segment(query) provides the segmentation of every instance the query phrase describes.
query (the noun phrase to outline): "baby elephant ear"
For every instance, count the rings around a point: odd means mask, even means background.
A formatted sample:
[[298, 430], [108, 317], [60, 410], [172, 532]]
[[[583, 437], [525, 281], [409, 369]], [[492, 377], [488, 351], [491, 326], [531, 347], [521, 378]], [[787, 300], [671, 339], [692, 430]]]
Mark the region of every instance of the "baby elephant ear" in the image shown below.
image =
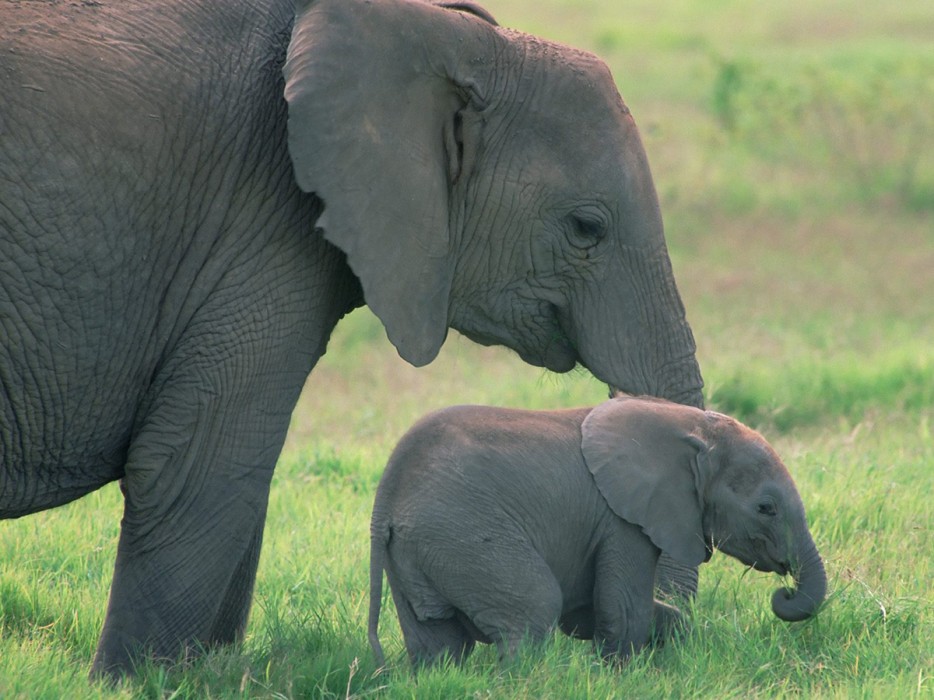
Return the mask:
[[582, 452], [599, 490], [613, 512], [625, 521], [638, 525], [659, 549], [684, 565], [697, 566], [708, 558], [702, 527], [702, 501], [707, 445], [699, 434], [705, 413], [697, 409], [661, 401], [627, 398], [617, 398], [598, 405], [582, 423]]

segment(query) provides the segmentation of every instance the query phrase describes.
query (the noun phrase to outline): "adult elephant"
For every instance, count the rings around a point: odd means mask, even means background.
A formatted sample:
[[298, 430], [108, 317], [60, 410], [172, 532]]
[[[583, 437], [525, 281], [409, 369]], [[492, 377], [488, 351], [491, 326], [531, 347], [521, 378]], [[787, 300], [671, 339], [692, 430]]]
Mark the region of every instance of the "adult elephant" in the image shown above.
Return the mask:
[[125, 673], [138, 650], [175, 659], [180, 650], [235, 640], [244, 629], [260, 550], [270, 480], [299, 391], [341, 316], [365, 302], [377, 314], [401, 356], [417, 366], [434, 359], [450, 326], [480, 343], [508, 345], [529, 363], [564, 372], [580, 363], [611, 386], [700, 405], [702, 384], [691, 334], [670, 268], [656, 196], [637, 130], [604, 65], [589, 55], [496, 27], [484, 12], [464, 2], [444, 8], [410, 0], [322, 0], [293, 8], [291, 1], [122, 0], [118, 3], [5, 3], [0, 24], [0, 334], [0, 517], [12, 518], [65, 503], [121, 478], [125, 507], [107, 616], [94, 663], [96, 673]]

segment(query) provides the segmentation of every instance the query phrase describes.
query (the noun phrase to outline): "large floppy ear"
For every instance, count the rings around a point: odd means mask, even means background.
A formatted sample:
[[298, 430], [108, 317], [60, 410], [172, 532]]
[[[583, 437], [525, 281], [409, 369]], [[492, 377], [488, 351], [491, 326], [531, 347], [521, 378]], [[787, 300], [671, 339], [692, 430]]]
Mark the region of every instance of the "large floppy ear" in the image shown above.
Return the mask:
[[582, 452], [599, 490], [613, 512], [626, 521], [640, 526], [658, 548], [683, 565], [696, 566], [709, 558], [702, 522], [707, 445], [700, 430], [705, 413], [697, 409], [661, 401], [619, 397], [600, 404], [587, 416], [582, 425]]
[[285, 68], [285, 96], [289, 106], [288, 139], [295, 177], [302, 190], [318, 194], [326, 208], [318, 223], [327, 239], [345, 252], [350, 266], [361, 281], [366, 302], [383, 323], [388, 336], [403, 358], [416, 366], [428, 363], [436, 356], [447, 334], [449, 297], [454, 267], [449, 226], [451, 188], [470, 164], [467, 131], [480, 121], [464, 112], [482, 103], [475, 79], [464, 74], [467, 67], [488, 64], [490, 51], [485, 42], [496, 29], [470, 12], [452, 10], [415, 0], [299, 0]]

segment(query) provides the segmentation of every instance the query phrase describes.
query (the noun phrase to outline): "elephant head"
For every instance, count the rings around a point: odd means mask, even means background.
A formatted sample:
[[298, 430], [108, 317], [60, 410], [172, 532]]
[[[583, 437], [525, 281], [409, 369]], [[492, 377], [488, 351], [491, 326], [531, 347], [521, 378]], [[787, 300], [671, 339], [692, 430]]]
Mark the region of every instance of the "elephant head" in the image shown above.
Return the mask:
[[599, 405], [588, 416], [582, 425], [584, 457], [598, 487], [612, 510], [620, 517], [639, 526], [661, 551], [686, 565], [695, 566], [709, 558], [714, 547], [759, 570], [793, 575], [797, 590], [781, 588], [772, 597], [772, 610], [782, 620], [797, 621], [813, 615], [825, 597], [827, 580], [823, 564], [807, 525], [803, 504], [791, 476], [774, 450], [758, 433], [727, 416], [667, 402], [620, 398]]
[[451, 327], [482, 344], [500, 344], [514, 349], [526, 362], [561, 372], [581, 363], [603, 382], [628, 390], [701, 406], [701, 383], [693, 337], [672, 275], [656, 193], [637, 129], [604, 64], [591, 55], [496, 26], [489, 15], [470, 2], [449, 2], [446, 7], [413, 0], [315, 0], [299, 6], [284, 71], [289, 112], [289, 148], [299, 187], [320, 197], [325, 209], [317, 224], [327, 239], [344, 251], [370, 305], [402, 357], [418, 366], [434, 359]]

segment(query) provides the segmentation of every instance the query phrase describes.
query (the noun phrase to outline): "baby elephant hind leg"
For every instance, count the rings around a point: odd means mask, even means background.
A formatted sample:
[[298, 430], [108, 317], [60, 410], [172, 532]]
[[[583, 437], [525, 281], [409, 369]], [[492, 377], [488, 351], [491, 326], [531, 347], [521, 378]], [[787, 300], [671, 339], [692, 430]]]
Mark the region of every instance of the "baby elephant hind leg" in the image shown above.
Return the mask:
[[474, 636], [460, 620], [452, 608], [450, 617], [439, 619], [431, 619], [419, 620], [415, 612], [409, 602], [394, 592], [393, 596], [409, 659], [415, 669], [435, 664], [447, 657], [456, 664], [462, 663], [473, 650], [475, 643]]
[[522, 643], [540, 643], [549, 637], [562, 614], [563, 595], [558, 582], [544, 560], [530, 548], [523, 547], [506, 555], [501, 552], [488, 550], [472, 553], [473, 571], [477, 573], [470, 581], [474, 586], [463, 583], [454, 590], [445, 591], [446, 596], [456, 606], [483, 637], [496, 643], [502, 660], [514, 658]]

